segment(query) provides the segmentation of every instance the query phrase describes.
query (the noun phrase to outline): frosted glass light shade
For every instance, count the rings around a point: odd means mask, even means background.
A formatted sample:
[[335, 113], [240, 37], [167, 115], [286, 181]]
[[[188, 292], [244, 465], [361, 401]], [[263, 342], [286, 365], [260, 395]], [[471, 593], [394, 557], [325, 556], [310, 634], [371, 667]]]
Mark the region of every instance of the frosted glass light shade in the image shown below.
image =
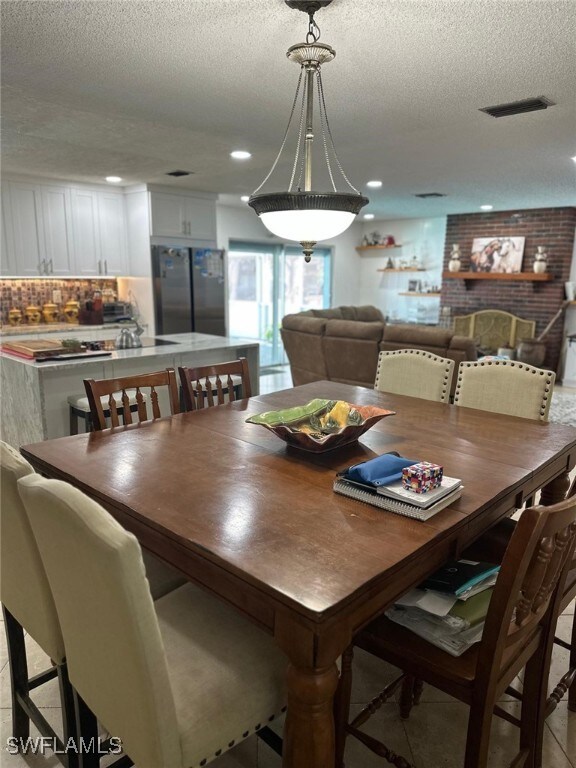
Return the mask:
[[260, 217], [267, 229], [278, 237], [299, 242], [318, 242], [335, 237], [343, 232], [350, 226], [359, 210], [368, 203], [368, 199], [359, 194], [302, 192], [293, 193], [282, 192], [250, 196], [249, 204]]
[[290, 210], [264, 213], [259, 216], [268, 230], [279, 238], [297, 241], [318, 242], [332, 238], [344, 232], [351, 224], [355, 217], [354, 213], [338, 211], [314, 210]]

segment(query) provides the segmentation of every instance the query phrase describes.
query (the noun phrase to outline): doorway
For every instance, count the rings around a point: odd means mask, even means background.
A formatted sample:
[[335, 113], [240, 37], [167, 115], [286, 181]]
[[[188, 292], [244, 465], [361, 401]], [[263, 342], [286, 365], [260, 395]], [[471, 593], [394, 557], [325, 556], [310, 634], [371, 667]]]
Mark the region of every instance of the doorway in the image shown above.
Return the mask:
[[331, 250], [327, 248], [316, 249], [311, 262], [306, 265], [301, 249], [297, 246], [281, 244], [264, 244], [230, 241], [228, 261], [229, 309], [229, 335], [257, 340], [260, 344], [260, 364], [262, 368], [287, 363], [280, 336], [280, 324], [284, 315], [310, 309], [328, 308], [331, 302], [332, 262]]

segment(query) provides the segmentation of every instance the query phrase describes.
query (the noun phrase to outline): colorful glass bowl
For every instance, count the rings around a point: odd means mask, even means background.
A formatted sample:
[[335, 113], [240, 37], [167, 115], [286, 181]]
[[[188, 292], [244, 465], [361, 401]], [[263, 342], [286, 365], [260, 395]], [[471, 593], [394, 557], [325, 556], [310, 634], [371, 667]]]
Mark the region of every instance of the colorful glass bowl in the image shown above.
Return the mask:
[[373, 406], [360, 406], [340, 401], [321, 399], [315, 399], [304, 405], [277, 411], [270, 411], [252, 416], [245, 421], [249, 423], [260, 425], [271, 431], [291, 446], [314, 452], [324, 452], [357, 441], [359, 437], [381, 419], [396, 412]]

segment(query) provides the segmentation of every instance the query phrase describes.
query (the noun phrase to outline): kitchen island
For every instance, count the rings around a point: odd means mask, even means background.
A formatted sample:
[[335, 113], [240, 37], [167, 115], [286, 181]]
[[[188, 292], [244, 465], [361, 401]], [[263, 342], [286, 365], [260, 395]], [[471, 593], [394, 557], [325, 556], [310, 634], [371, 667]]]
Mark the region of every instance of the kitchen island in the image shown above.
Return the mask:
[[247, 358], [253, 395], [259, 393], [259, 345], [255, 341], [195, 333], [156, 336], [160, 345], [112, 351], [109, 356], [57, 360], [40, 363], [2, 353], [0, 364], [0, 381], [1, 387], [0, 410], [1, 420], [0, 427], [2, 439], [17, 448], [21, 445], [69, 435], [69, 413], [68, 396], [84, 394], [83, 380], [87, 378], [99, 379], [120, 377], [159, 370], [170, 367], [206, 365], [243, 357]]

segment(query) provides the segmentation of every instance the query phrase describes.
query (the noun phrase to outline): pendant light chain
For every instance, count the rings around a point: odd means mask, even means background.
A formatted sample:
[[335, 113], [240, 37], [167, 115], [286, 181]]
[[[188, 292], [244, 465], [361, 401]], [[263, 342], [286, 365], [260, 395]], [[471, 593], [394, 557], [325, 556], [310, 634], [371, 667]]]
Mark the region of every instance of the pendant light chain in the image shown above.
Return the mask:
[[337, 188], [333, 176], [328, 149], [326, 137], [325, 123], [327, 123], [327, 119], [325, 105], [321, 97], [322, 87], [321, 73], [319, 67], [316, 72], [317, 80], [317, 85], [319, 108], [319, 115], [321, 130], [325, 159], [331, 184], [334, 192], [337, 192]]
[[[360, 193], [351, 183], [345, 173], [340, 162], [335, 146], [329, 123], [325, 103], [322, 80], [319, 71], [318, 73], [318, 91], [321, 104], [320, 112], [321, 120], [322, 122], [322, 112], [324, 115], [326, 128], [330, 141], [331, 146], [337, 166], [342, 176], [348, 185], [356, 194], [360, 195]], [[330, 168], [327, 151], [325, 148], [328, 167], [330, 171]], [[324, 127], [322, 124], [322, 131], [324, 137]], [[336, 191], [335, 186], [334, 189]]]
[[280, 149], [272, 166], [269, 172], [261, 183], [252, 194], [254, 195], [259, 192], [269, 179], [276, 167], [284, 149], [287, 139], [295, 108], [297, 102], [302, 80], [303, 70], [301, 70], [300, 73], [289, 119]]
[[[304, 88], [302, 91], [301, 110], [298, 131], [298, 136], [294, 161], [288, 191], [292, 191], [296, 171], [300, 154], [302, 138], [304, 132], [304, 128], [306, 105], [306, 91]], [[300, 189], [301, 185], [304, 166], [304, 156], [302, 156], [297, 184], [297, 188]], [[299, 86], [304, 72], [304, 67], [302, 67], [300, 73]]]

